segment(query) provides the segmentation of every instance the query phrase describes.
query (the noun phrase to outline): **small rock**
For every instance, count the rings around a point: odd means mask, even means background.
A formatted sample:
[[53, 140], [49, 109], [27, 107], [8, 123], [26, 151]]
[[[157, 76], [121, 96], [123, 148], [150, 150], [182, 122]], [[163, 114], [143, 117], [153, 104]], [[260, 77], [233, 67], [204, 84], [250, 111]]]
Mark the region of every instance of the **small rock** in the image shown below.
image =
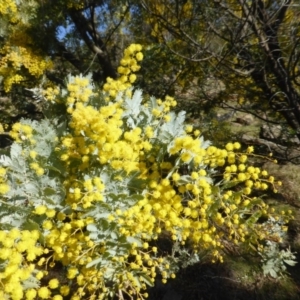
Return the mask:
[[250, 125], [254, 122], [254, 118], [253, 115], [249, 114], [245, 114], [245, 115], [238, 117], [235, 119], [235, 122], [243, 125]]
[[279, 125], [267, 125], [265, 124], [261, 126], [260, 131], [260, 137], [264, 139], [271, 140], [275, 140], [281, 137], [282, 133], [282, 127]]

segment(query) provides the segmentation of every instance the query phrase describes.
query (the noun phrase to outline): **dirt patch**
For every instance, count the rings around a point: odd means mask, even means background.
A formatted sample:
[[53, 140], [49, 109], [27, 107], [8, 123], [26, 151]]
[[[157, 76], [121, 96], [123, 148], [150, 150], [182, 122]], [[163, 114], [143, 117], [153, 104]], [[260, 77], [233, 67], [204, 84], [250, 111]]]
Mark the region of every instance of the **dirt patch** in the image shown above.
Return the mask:
[[282, 181], [282, 186], [278, 190], [278, 200], [285, 200], [289, 204], [295, 207], [300, 209], [300, 165], [297, 165], [289, 163], [285, 164], [286, 165], [281, 164], [277, 164], [270, 162], [264, 164], [263, 168], [267, 170], [268, 172], [276, 177], [276, 179]]
[[295, 300], [300, 299], [300, 292], [292, 279], [288, 278], [278, 280], [262, 277], [259, 270], [254, 270], [250, 260], [235, 257], [222, 264], [197, 264], [181, 270], [177, 275], [177, 279], [171, 280], [166, 284], [163, 284], [159, 281], [156, 282], [155, 287], [149, 289], [149, 300], [234, 300], [265, 300], [269, 299], [276, 300]]

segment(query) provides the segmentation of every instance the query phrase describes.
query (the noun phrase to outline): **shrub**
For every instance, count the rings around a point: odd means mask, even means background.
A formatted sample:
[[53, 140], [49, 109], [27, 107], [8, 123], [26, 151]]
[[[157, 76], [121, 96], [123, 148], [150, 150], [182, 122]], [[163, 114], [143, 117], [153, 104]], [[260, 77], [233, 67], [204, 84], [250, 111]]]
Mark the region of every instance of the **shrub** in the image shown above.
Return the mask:
[[[277, 212], [257, 196], [270, 187], [276, 189], [277, 182], [267, 172], [247, 164], [248, 157], [254, 151], [250, 146], [244, 154], [238, 142], [228, 143], [224, 149], [218, 149], [202, 138], [199, 131], [185, 123], [185, 112], [175, 113], [171, 111], [177, 102], [170, 96], [163, 100], [143, 95], [141, 90], [132, 88], [136, 77], [134, 73], [139, 70], [138, 62], [143, 58], [140, 45], [132, 45], [126, 49], [119, 70], [120, 76], [118, 80], [108, 79], [101, 92], [94, 88], [89, 77], [68, 77], [66, 90], [52, 86], [39, 91], [39, 97], [44, 99], [45, 118], [40, 121], [23, 120], [13, 125], [10, 135], [15, 139], [8, 155], [1, 155], [0, 182], [0, 218], [1, 222], [0, 241], [0, 299], [53, 299], [58, 300], [68, 296], [73, 300], [82, 299], [105, 299], [118, 295], [121, 300], [125, 293], [139, 299], [147, 298], [146, 287], [153, 284], [157, 274], [161, 274], [163, 282], [172, 277], [185, 260], [195, 261], [202, 256], [213, 261], [223, 261], [225, 250], [232, 245], [244, 251], [262, 251], [267, 240], [278, 240], [278, 230], [272, 231], [267, 220], [271, 217], [283, 223], [291, 219], [290, 212]], [[173, 252], [162, 252], [156, 240], [163, 236], [173, 242]]]

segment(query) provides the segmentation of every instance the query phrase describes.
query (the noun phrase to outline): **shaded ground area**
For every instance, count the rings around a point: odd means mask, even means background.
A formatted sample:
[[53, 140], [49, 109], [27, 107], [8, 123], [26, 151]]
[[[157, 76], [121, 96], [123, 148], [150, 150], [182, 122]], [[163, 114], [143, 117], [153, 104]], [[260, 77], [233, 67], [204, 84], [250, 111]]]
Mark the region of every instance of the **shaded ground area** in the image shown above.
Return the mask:
[[295, 300], [300, 299], [300, 290], [297, 286], [300, 282], [295, 283], [294, 279], [282, 279], [277, 281], [272, 279], [267, 280], [259, 275], [256, 276], [248, 275], [245, 263], [235, 265], [235, 270], [233, 264], [229, 263], [228, 264], [202, 265], [195, 265], [182, 270], [177, 274], [177, 278], [165, 284], [157, 282], [155, 287], [149, 290], [149, 300], [273, 300]]

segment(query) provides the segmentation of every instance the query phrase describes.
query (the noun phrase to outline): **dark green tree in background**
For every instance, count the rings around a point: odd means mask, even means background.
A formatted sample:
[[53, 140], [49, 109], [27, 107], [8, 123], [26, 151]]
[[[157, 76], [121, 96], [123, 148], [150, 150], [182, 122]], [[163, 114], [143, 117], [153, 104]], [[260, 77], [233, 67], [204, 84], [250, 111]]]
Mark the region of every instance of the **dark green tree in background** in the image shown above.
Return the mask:
[[[36, 1], [30, 0], [19, 5], [15, 14], [3, 11], [1, 22], [1, 63], [0, 74], [5, 75], [2, 92], [3, 96], [8, 94], [18, 100], [26, 95], [22, 87], [31, 88], [41, 79], [63, 85], [61, 78], [69, 72], [76, 74], [92, 73], [95, 84], [102, 85], [107, 77], [117, 78], [117, 63], [124, 48], [134, 41], [143, 44], [145, 53], [144, 65], [139, 74], [139, 84], [147, 93], [160, 97], [167, 95], [175, 95], [184, 104], [187, 98], [193, 98], [198, 112], [202, 110], [207, 112], [216, 105], [252, 113], [267, 122], [275, 122], [288, 128], [295, 137], [300, 137], [299, 69], [300, 49], [299, 17], [300, 9], [297, 1], [289, 0], [264, 1], [256, 0], [184, 1], [180, 0], [172, 1], [121, 1], [64, 1], [60, 0], [48, 1]], [[146, 67], [150, 71], [146, 74], [142, 72]], [[16, 55], [10, 55], [13, 48]]]

